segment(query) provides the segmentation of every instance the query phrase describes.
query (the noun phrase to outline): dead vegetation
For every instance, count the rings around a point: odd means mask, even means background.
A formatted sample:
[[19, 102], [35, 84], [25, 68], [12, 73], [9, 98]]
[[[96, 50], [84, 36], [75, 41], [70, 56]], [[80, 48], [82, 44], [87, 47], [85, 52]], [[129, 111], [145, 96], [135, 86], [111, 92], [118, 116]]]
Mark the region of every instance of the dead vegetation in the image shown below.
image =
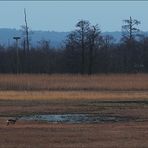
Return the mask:
[[148, 74], [102, 74], [89, 76], [87, 75], [65, 75], [67, 74], [59, 75], [55, 74], [51, 75], [39, 74], [40, 75], [28, 74], [23, 74], [17, 75], [10, 74], [6, 75], [0, 75], [0, 90], [24, 90], [33, 91], [38, 90], [36, 91], [42, 90], [47, 91], [51, 90], [51, 91], [55, 90], [62, 91], [69, 91], [84, 90], [89, 91], [87, 90], [97, 91], [108, 90], [113, 91], [111, 90], [118, 91], [129, 91], [148, 90]]
[[17, 75], [13, 75], [9, 74], [7, 75], [0, 75], [0, 99], [10, 99], [15, 100], [20, 99], [18, 100], [31, 99], [33, 100], [44, 99], [87, 99], [112, 100], [139, 100], [144, 99], [144, 100], [148, 98], [148, 74], [124, 74], [118, 75], [120, 74], [100, 75], [94, 75], [90, 76], [86, 75], [83, 76], [81, 75], [34, 75], [23, 74]]
[[147, 100], [148, 98], [148, 91], [0, 91], [0, 99], [3, 100], [54, 100], [52, 99], [56, 100], [60, 99], [65, 100], [74, 100], [72, 99], [81, 100], [85, 100], [85, 99], [89, 100], [89, 99], [93, 100], [97, 99], [101, 101], [102, 100], [106, 101], [113, 100], [121, 100], [119, 101], [126, 100]]
[[[29, 75], [0, 75], [0, 134], [0, 147], [3, 148], [23, 147], [40, 148], [44, 147], [61, 148], [100, 148], [116, 148], [114, 147], [123, 148], [147, 148], [148, 142], [148, 88], [148, 74], [136, 74], [126, 75], [127, 74], [118, 75], [120, 74], [84, 76], [78, 75]], [[6, 121], [8, 117], [14, 117], [23, 115], [38, 114], [50, 114], [73, 113], [93, 113], [106, 114], [118, 116], [126, 116], [130, 118], [136, 117], [140, 117], [147, 120], [136, 122], [107, 123], [89, 124], [55, 124], [39, 122], [23, 121], [19, 121], [14, 125], [6, 126], [5, 120]]]

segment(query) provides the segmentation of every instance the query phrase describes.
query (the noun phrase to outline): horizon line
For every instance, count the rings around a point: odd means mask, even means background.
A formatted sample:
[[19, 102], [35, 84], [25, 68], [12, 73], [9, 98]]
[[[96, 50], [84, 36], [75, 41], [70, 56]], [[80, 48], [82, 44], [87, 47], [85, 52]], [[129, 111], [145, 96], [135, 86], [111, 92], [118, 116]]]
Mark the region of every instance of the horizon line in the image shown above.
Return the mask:
[[[30, 31], [35, 31], [48, 32], [54, 32], [65, 33], [74, 31], [76, 29], [74, 29], [70, 31], [63, 31], [49, 30], [45, 30], [37, 29], [39, 30], [35, 29], [31, 29]], [[0, 27], [0, 29], [9, 29], [14, 30], [21, 31], [21, 27], [20, 29], [16, 28], [11, 27], [13, 28], [4, 27]], [[120, 30], [113, 30], [111, 31], [100, 31], [103, 32], [122, 32], [122, 30], [118, 31]], [[140, 32], [148, 32], [148, 30], [140, 30]]]

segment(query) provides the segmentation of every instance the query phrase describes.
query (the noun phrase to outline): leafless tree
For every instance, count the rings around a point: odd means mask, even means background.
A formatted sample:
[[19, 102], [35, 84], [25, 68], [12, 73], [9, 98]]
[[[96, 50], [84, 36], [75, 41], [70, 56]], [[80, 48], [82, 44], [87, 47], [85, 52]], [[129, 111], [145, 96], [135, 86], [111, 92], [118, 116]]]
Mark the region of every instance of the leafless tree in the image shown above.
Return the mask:
[[140, 21], [137, 20], [132, 18], [131, 16], [130, 18], [122, 21], [125, 23], [122, 27], [122, 39], [125, 45], [124, 56], [124, 63], [126, 70], [124, 71], [135, 71], [135, 65], [137, 65], [137, 56], [136, 47], [137, 49], [136, 44], [136, 38], [139, 34], [140, 30], [136, 27], [140, 24]]
[[26, 9], [24, 9], [24, 13], [25, 21], [25, 28], [26, 38], [27, 52], [28, 54], [29, 50], [29, 29], [27, 21], [27, 18]]
[[80, 20], [76, 25], [77, 29], [78, 27], [77, 31], [79, 35], [81, 47], [82, 52], [81, 50], [81, 54], [82, 59], [81, 66], [81, 74], [84, 74], [85, 64], [85, 47], [86, 43], [85, 45], [86, 41], [87, 35], [89, 28], [89, 23], [90, 25], [89, 21], [84, 20]]
[[99, 29], [98, 25], [94, 25], [96, 26], [92, 26], [89, 28], [88, 35], [88, 44], [89, 48], [88, 46], [89, 50], [89, 63], [88, 74], [92, 74], [93, 61], [94, 55], [94, 49], [97, 44], [97, 42], [99, 42], [100, 33], [101, 33], [100, 29]]
[[137, 28], [135, 27], [138, 26], [140, 23], [141, 22], [135, 19], [132, 19], [131, 15], [130, 18], [122, 21], [125, 23], [122, 27], [123, 38], [122, 39], [126, 41], [130, 41], [131, 42], [134, 38], [135, 40], [135, 38], [138, 34], [140, 30]]

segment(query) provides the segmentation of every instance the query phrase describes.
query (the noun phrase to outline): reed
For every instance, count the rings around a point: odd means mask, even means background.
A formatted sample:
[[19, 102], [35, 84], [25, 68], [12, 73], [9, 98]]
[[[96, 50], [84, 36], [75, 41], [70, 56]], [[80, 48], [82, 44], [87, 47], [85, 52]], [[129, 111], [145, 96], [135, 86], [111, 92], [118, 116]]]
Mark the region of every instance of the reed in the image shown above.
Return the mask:
[[106, 74], [108, 75], [102, 74], [89, 76], [87, 75], [81, 76], [83, 75], [78, 75], [58, 74], [49, 75], [43, 74], [22, 74], [18, 75], [8, 74], [1, 74], [0, 77], [0, 90], [6, 90], [35, 91], [43, 90], [46, 91], [51, 91], [55, 90], [60, 91], [76, 91], [80, 90], [99, 91], [105, 90], [116, 91], [135, 91], [148, 90], [148, 74]]

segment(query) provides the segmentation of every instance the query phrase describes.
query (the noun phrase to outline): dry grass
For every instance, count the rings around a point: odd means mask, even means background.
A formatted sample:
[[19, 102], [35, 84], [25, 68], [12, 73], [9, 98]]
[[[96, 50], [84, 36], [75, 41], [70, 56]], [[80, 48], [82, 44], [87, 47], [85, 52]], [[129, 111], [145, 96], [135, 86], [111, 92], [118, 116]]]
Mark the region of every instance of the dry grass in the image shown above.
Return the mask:
[[106, 100], [104, 101], [113, 100], [148, 100], [148, 74], [128, 74], [130, 75], [125, 74], [97, 75], [90, 76], [86, 75], [85, 76], [79, 75], [29, 75], [25, 74], [23, 75], [0, 75], [0, 100], [11, 100], [57, 100], [61, 99], [66, 100], [89, 100], [89, 99], [93, 100], [97, 99], [98, 100]]
[[57, 100], [55, 99], [44, 100], [40, 99], [36, 100], [0, 100], [0, 133], [4, 133], [0, 135], [0, 147], [5, 148], [10, 148], [14, 147], [23, 148], [29, 147], [34, 148], [50, 147], [55, 148], [93, 148], [116, 148], [114, 147], [123, 148], [147, 148], [148, 142], [148, 124], [147, 120], [143, 122], [132, 122], [134, 123], [126, 122], [117, 123], [91, 124], [55, 124], [34, 122], [20, 121], [17, 122], [16, 125], [11, 125], [7, 127], [5, 122], [6, 120], [6, 116], [13, 116], [31, 114], [47, 114], [52, 113], [56, 114], [69, 113], [95, 113], [113, 115], [117, 116], [140, 117], [144, 119], [148, 119], [148, 108], [147, 101], [141, 103], [141, 101], [134, 103], [126, 103], [118, 101], [118, 104], [111, 101], [102, 102], [98, 99], [94, 100], [90, 99], [70, 99], [66, 100], [62, 99]]
[[[147, 102], [148, 98], [148, 74], [114, 75], [92, 75], [94, 76], [69, 75], [0, 75], [0, 134], [0, 147], [3, 148], [27, 148], [25, 147], [38, 148], [48, 147], [55, 148], [128, 148], [147, 148], [148, 144], [148, 106]], [[104, 123], [102, 124], [56, 124], [45, 123], [41, 122], [19, 121], [14, 125], [6, 126], [5, 122], [7, 116], [14, 116], [36, 114], [40, 113], [43, 114], [55, 113], [53, 114], [70, 113], [95, 113], [121, 116], [136, 117], [140, 117], [147, 120], [139, 122]], [[132, 101], [126, 103], [121, 101]], [[133, 101], [137, 100], [137, 102]]]
[[148, 90], [148, 74], [112, 74], [104, 75], [106, 74], [94, 75], [90, 76], [86, 75], [82, 76], [83, 75], [59, 75], [53, 74], [55, 75], [27, 75], [29, 74], [13, 75], [9, 74], [7, 75], [0, 75], [0, 90], [67, 90], [117, 90], [123, 91], [132, 90]]
[[0, 99], [3, 100], [3, 99], [6, 100], [56, 100], [60, 99], [67, 100], [87, 100], [91, 99], [92, 100], [96, 100], [96, 99], [101, 101], [118, 100], [122, 101], [131, 100], [148, 100], [148, 92], [146, 91], [0, 91]]

